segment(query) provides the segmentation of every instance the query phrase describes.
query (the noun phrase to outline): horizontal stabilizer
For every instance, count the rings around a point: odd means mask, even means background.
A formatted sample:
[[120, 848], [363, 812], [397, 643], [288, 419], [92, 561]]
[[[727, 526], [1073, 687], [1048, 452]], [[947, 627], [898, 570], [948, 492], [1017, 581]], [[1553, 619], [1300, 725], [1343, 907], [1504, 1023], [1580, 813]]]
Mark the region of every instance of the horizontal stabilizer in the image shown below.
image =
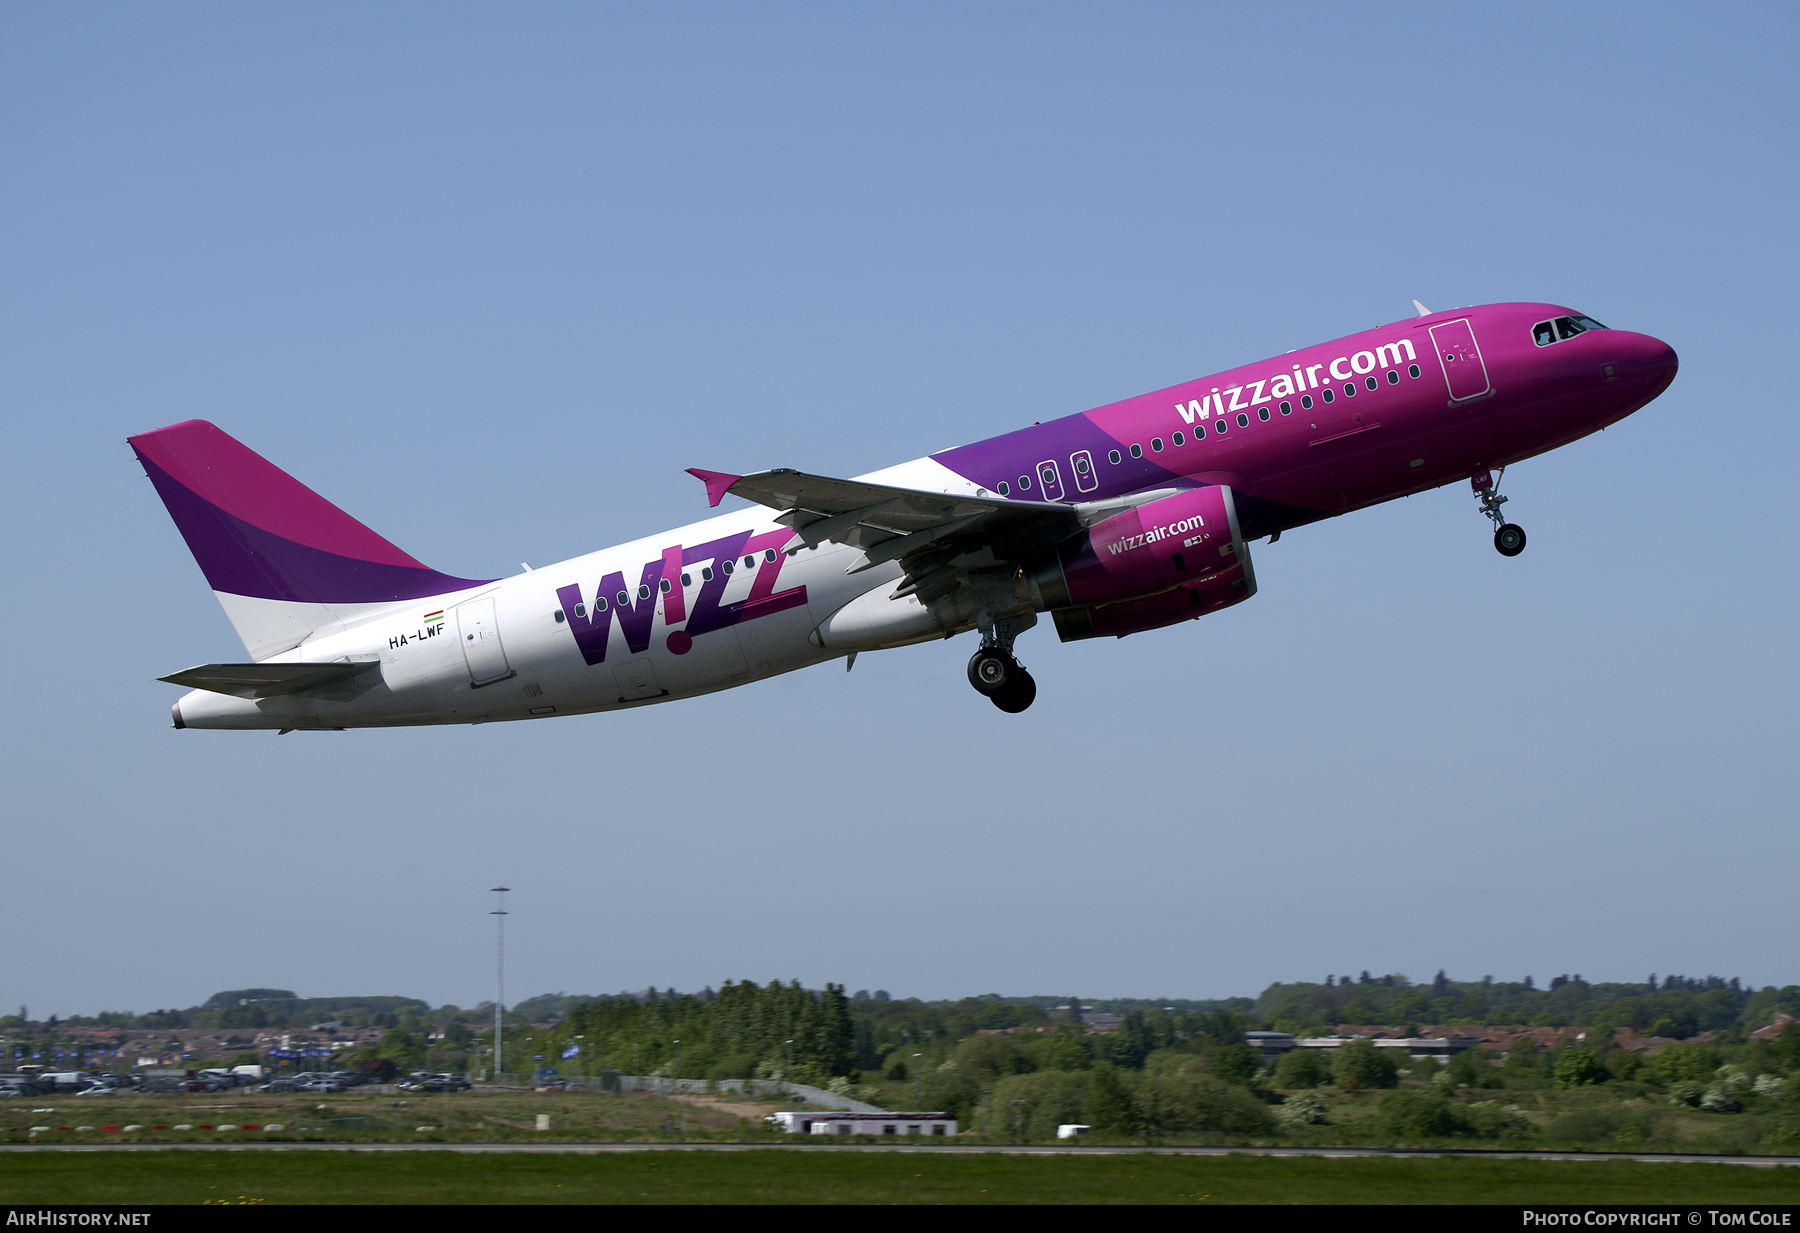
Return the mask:
[[379, 659], [359, 662], [216, 664], [198, 666], [157, 679], [165, 682], [251, 700], [310, 691], [340, 684], [355, 676], [378, 667]]

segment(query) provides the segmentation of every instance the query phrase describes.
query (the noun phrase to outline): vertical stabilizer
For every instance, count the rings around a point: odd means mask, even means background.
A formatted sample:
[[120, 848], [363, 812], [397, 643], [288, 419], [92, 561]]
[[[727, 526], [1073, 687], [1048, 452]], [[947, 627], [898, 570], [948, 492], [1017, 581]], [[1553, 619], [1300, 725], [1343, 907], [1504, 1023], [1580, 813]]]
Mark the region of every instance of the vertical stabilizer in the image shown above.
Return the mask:
[[261, 660], [292, 648], [314, 633], [342, 625], [375, 608], [478, 586], [484, 581], [451, 577], [430, 569], [210, 423], [192, 420], [128, 438], [132, 447], [253, 659]]

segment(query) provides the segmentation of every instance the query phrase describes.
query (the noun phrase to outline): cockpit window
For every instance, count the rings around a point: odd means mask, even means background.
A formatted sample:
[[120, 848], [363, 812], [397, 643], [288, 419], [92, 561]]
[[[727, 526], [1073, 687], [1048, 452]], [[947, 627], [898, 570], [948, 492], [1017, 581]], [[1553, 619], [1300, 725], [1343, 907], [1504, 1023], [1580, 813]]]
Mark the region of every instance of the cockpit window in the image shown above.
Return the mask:
[[1581, 315], [1559, 317], [1551, 321], [1538, 322], [1532, 329], [1534, 343], [1541, 347], [1572, 338], [1588, 330], [1609, 328], [1591, 318]]

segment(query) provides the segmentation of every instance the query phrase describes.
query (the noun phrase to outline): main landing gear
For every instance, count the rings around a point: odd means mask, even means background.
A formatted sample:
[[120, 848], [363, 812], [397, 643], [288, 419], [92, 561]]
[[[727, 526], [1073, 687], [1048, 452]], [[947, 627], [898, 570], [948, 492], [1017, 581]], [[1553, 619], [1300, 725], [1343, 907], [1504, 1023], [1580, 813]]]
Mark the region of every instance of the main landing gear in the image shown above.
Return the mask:
[[1494, 543], [1496, 550], [1506, 557], [1515, 557], [1524, 551], [1527, 541], [1526, 532], [1517, 524], [1506, 522], [1498, 508], [1510, 499], [1498, 494], [1498, 483], [1505, 473], [1502, 466], [1498, 477], [1485, 470], [1475, 473], [1470, 481], [1482, 514], [1489, 518], [1495, 525]]
[[1011, 621], [995, 622], [992, 634], [984, 636], [982, 644], [969, 660], [968, 675], [971, 685], [1004, 712], [1019, 713], [1027, 709], [1035, 699], [1037, 690], [1035, 681], [1012, 654], [1013, 630]]

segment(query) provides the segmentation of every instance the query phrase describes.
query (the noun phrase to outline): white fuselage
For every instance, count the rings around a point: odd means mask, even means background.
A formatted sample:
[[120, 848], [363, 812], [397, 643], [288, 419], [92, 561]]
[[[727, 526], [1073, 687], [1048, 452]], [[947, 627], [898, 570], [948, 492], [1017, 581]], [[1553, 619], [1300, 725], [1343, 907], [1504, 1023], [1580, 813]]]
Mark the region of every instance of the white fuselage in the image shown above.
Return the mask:
[[[655, 588], [641, 606], [654, 602], [654, 618], [628, 639], [623, 621], [608, 621], [603, 661], [590, 664], [578, 645], [560, 591], [577, 586], [583, 607], [596, 605], [602, 578], [619, 574], [634, 593], [647, 563], [663, 560], [667, 551], [742, 537], [779, 542], [789, 534], [766, 509], [754, 506], [468, 589], [367, 611], [263, 662], [379, 662], [342, 689], [249, 700], [198, 689], [176, 704], [182, 727], [234, 729], [317, 729], [489, 722], [591, 713], [695, 696], [841, 657], [856, 645], [827, 644], [815, 631], [835, 613], [866, 594], [890, 591], [902, 572], [897, 562], [846, 575], [860, 550], [830, 541], [786, 556], [761, 546], [750, 564], [734, 556], [730, 572], [719, 558], [686, 559], [669, 593]], [[773, 570], [778, 595], [805, 590], [763, 616], [748, 607], [738, 621], [694, 636], [684, 652], [679, 632], [701, 612], [730, 607], [751, 599], [759, 574]], [[973, 494], [986, 491], [927, 458], [861, 478], [935, 492]], [[898, 616], [914, 614], [905, 628], [875, 633], [863, 647], [903, 644], [948, 634], [915, 603], [891, 605]]]

